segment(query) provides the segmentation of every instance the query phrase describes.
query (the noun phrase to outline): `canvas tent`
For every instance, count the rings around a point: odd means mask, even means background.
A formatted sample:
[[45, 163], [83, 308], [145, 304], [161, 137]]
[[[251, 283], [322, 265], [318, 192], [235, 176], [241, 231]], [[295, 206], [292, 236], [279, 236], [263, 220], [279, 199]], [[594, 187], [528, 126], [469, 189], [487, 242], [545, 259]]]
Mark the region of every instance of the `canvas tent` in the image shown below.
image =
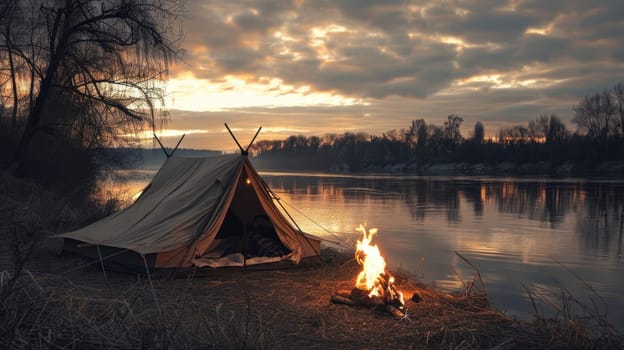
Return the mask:
[[[238, 154], [199, 158], [169, 157], [136, 202], [125, 209], [81, 229], [60, 235], [64, 240], [64, 250], [98, 259], [125, 269], [148, 268], [152, 269], [173, 268], [239, 266], [281, 261], [300, 262], [303, 258], [319, 256], [320, 240], [301, 231], [279, 208], [272, 192], [258, 174], [247, 157], [246, 152]], [[262, 232], [255, 226], [259, 222], [263, 223]]]

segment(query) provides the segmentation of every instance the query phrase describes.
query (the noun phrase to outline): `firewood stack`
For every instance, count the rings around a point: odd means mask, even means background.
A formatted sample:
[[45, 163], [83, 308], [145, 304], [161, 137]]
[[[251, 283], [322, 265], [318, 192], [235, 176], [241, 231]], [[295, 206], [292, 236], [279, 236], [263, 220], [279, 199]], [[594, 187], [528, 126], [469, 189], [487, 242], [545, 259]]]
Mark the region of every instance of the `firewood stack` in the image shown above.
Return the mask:
[[371, 291], [357, 288], [350, 290], [338, 290], [331, 298], [332, 302], [342, 304], [353, 306], [362, 306], [378, 308], [383, 308], [397, 319], [401, 319], [405, 317], [407, 311], [402, 300], [402, 295], [394, 287], [392, 277], [382, 273], [376, 280], [374, 289], [377, 293], [371, 293]]

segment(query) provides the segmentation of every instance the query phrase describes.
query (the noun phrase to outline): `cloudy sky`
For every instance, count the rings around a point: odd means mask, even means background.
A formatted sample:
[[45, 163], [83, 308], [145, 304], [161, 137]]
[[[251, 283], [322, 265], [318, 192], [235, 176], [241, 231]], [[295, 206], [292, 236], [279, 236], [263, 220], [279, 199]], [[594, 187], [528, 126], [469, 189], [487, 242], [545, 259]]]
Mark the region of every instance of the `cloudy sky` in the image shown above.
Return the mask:
[[[222, 123], [227, 122], [245, 145], [257, 127], [264, 127], [259, 139], [284, 138], [292, 134], [319, 135], [349, 131], [379, 134], [392, 129], [407, 128], [413, 119], [423, 118], [429, 123], [441, 125], [450, 113], [464, 117], [463, 136], [469, 136], [476, 121], [484, 122], [486, 134], [494, 135], [500, 127], [523, 124], [544, 114], [557, 113], [571, 129], [572, 107], [582, 96], [602, 90], [624, 80], [624, 0], [467, 0], [377, 1], [373, 0], [279, 1], [194, 0], [188, 2], [183, 22], [185, 59], [174, 67], [169, 84], [171, 120], [167, 134], [187, 133], [183, 147], [218, 149], [230, 151], [236, 148], [227, 135]], [[165, 141], [175, 144], [174, 136]]]

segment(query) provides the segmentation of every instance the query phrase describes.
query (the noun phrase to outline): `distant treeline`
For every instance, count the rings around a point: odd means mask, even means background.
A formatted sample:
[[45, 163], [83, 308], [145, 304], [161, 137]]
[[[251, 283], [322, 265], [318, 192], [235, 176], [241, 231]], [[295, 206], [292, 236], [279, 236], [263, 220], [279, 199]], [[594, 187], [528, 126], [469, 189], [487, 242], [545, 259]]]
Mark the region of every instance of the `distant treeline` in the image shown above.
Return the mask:
[[276, 169], [359, 172], [366, 171], [380, 171], [392, 169], [417, 170], [427, 165], [444, 163], [497, 164], [504, 162], [522, 163], [535, 162], [598, 162], [624, 160], [624, 84], [618, 83], [614, 87], [592, 95], [585, 96], [573, 107], [576, 130], [571, 133], [557, 115], [543, 115], [525, 125], [519, 125], [499, 130], [497, 137], [485, 139], [485, 125], [479, 121], [475, 125], [471, 136], [465, 138], [459, 131], [464, 118], [457, 115], [449, 115], [443, 125], [428, 124], [424, 119], [413, 120], [407, 129], [394, 130], [378, 135], [359, 133], [327, 134], [321, 137], [313, 136], [293, 135], [284, 140], [260, 140], [252, 146], [251, 151], [258, 166], [263, 169]]

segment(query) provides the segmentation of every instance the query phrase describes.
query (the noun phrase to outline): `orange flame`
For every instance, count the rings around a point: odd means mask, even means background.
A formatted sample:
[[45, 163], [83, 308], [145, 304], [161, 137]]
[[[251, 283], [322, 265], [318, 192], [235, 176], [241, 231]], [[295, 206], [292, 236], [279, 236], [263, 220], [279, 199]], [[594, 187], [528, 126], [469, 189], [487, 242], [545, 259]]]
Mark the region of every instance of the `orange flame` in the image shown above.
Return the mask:
[[363, 236], [362, 240], [357, 240], [355, 256], [357, 262], [362, 266], [362, 270], [357, 277], [356, 282], [356, 288], [364, 290], [370, 290], [369, 297], [378, 296], [383, 298], [387, 301], [392, 301], [396, 299], [403, 305], [404, 303], [403, 294], [395, 289], [393, 285], [395, 280], [393, 276], [388, 276], [385, 271], [386, 264], [385, 260], [381, 254], [377, 245], [370, 245], [374, 235], [378, 232], [378, 228], [372, 228], [367, 231], [364, 225], [360, 224], [355, 230], [362, 232]]
[[355, 258], [356, 257], [357, 262], [363, 267], [356, 280], [356, 287], [365, 290], [371, 290], [370, 296], [379, 295], [375, 283], [378, 277], [384, 273], [386, 264], [384, 259], [381, 254], [377, 245], [372, 245], [370, 244], [374, 235], [378, 232], [378, 228], [372, 228], [367, 232], [366, 228], [361, 224], [355, 229], [358, 231], [363, 233], [363, 239], [357, 241]]

